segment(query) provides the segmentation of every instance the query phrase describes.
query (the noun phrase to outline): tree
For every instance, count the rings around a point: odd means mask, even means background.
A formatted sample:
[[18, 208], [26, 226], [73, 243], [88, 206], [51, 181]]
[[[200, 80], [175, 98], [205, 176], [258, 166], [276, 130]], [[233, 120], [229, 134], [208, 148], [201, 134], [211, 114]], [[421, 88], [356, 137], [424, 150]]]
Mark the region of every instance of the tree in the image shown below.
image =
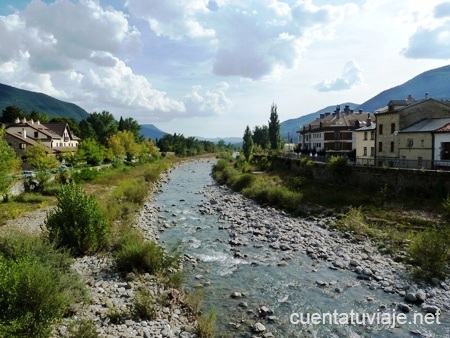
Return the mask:
[[5, 123], [14, 123], [17, 118], [22, 118], [26, 115], [24, 113], [19, 107], [15, 106], [7, 106], [3, 111], [2, 118], [1, 116], [0, 122]]
[[101, 113], [94, 112], [87, 117], [86, 121], [90, 124], [92, 128], [95, 133], [95, 137], [98, 142], [103, 145], [107, 145], [108, 139], [111, 135], [117, 132], [118, 124], [114, 117], [109, 111], [104, 111]]
[[269, 134], [269, 130], [267, 125], [260, 126], [262, 127], [256, 126], [254, 127], [253, 136], [253, 138], [254, 144], [259, 146], [263, 149], [268, 149], [270, 146]]
[[35, 110], [33, 110], [29, 117], [35, 121], [39, 121], [38, 120], [43, 123], [48, 123], [49, 121], [49, 116], [46, 114], [45, 113], [43, 114]]
[[101, 147], [99, 143], [95, 139], [91, 138], [88, 138], [81, 141], [77, 149], [77, 156], [84, 159], [88, 164], [93, 165], [97, 165], [101, 164], [104, 160], [104, 155]]
[[40, 171], [49, 170], [54, 168], [58, 166], [58, 162], [55, 157], [50, 155], [47, 147], [42, 143], [38, 141], [38, 144], [33, 146], [27, 147], [24, 152], [27, 158], [27, 161], [30, 165], [33, 168]]
[[82, 139], [94, 138], [95, 140], [96, 136], [95, 132], [94, 130], [90, 123], [89, 123], [85, 120], [81, 120], [78, 125], [79, 132], [80, 133], [75, 135], [79, 136]]
[[271, 112], [270, 116], [268, 129], [270, 144], [271, 149], [274, 150], [279, 150], [281, 147], [281, 141], [280, 124], [277, 112], [277, 106], [273, 103], [271, 107]]
[[110, 148], [111, 148], [113, 152], [115, 157], [122, 159], [125, 155], [127, 158], [130, 162], [135, 156], [140, 156], [141, 148], [137, 142], [136, 142], [134, 134], [130, 131], [126, 130], [124, 131], [119, 131], [108, 139], [108, 144]]
[[249, 161], [252, 154], [254, 144], [253, 142], [252, 133], [249, 126], [247, 126], [244, 133], [243, 140], [243, 152], [245, 157], [247, 161]]
[[0, 194], [2, 195], [4, 203], [8, 201], [8, 194], [12, 181], [12, 173], [18, 169], [20, 165], [21, 161], [16, 155], [14, 151], [3, 138], [4, 134], [4, 129], [3, 126], [0, 130]]
[[118, 125], [118, 131], [128, 131], [132, 132], [134, 136], [136, 141], [139, 141], [140, 137], [139, 135], [141, 128], [140, 124], [134, 119], [130, 117], [125, 119], [124, 120], [121, 116]]

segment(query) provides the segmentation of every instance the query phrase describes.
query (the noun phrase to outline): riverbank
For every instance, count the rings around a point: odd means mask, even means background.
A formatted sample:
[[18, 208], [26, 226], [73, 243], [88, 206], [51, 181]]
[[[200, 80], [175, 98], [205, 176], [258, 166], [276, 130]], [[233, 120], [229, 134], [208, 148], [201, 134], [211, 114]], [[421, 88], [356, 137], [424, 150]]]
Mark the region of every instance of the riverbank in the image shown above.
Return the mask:
[[[330, 223], [334, 222], [334, 218], [314, 218], [308, 219], [291, 217], [284, 212], [273, 208], [264, 208], [260, 206], [225, 186], [213, 185], [205, 189], [205, 196], [210, 200], [201, 206], [201, 211], [210, 214], [217, 214], [220, 220], [230, 225], [220, 228], [228, 233], [230, 246], [234, 256], [245, 258], [241, 251], [243, 247], [250, 245], [256, 248], [264, 248], [269, 247], [279, 254], [280, 259], [275, 263], [281, 268], [289, 264], [293, 257], [300, 254], [306, 254], [316, 263], [325, 262], [329, 269], [351, 271], [354, 275], [355, 282], [365, 285], [368, 290], [381, 290], [386, 293], [397, 295], [398, 299], [394, 307], [398, 312], [419, 312], [436, 314], [440, 311], [443, 315], [447, 316], [450, 310], [450, 295], [448, 281], [434, 280], [434, 285], [428, 285], [415, 281], [408, 272], [408, 266], [400, 262], [394, 261], [391, 256], [380, 251], [374, 243], [354, 238], [350, 234], [337, 231], [330, 227]], [[352, 292], [350, 287], [336, 286], [336, 281], [316, 279], [316, 287], [337, 294]], [[373, 301], [375, 296], [367, 296], [360, 302]]]
[[[416, 282], [408, 273], [408, 266], [395, 260], [371, 241], [347, 232], [341, 232], [331, 227], [334, 217], [292, 217], [283, 211], [261, 206], [224, 186], [218, 185], [204, 175], [210, 175], [210, 164], [189, 164], [173, 171], [169, 182], [157, 195], [157, 205], [162, 208], [157, 214], [161, 243], [171, 244], [180, 240], [186, 249], [186, 268], [193, 276], [188, 282], [189, 288], [200, 289], [205, 295], [206, 310], [217, 310], [219, 331], [228, 337], [250, 337], [254, 334], [262, 336], [291, 337], [324, 337], [332, 335], [343, 337], [355, 334], [379, 337], [444, 336], [449, 333], [449, 302], [448, 281], [435, 281], [437, 285], [429, 285]], [[374, 325], [360, 326], [347, 325], [334, 327], [296, 326], [290, 322], [290, 315], [296, 311], [310, 312], [349, 311], [353, 309], [359, 313], [396, 313], [429, 316], [444, 320], [432, 326], [422, 325], [395, 325], [391, 328], [379, 328]], [[439, 311], [443, 313], [439, 316], [433, 316]]]

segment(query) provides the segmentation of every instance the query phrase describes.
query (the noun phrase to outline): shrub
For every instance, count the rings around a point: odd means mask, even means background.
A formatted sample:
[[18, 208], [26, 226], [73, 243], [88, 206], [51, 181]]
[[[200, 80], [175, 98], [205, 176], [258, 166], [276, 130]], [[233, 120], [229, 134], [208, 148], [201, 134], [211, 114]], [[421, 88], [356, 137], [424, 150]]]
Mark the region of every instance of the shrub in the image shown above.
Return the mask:
[[212, 338], [216, 337], [217, 333], [216, 332], [216, 313], [213, 311], [208, 314], [201, 316], [197, 319], [197, 328], [196, 332], [199, 338]]
[[159, 171], [152, 168], [148, 168], [144, 173], [144, 178], [146, 182], [155, 182], [159, 180], [160, 175]]
[[94, 324], [92, 320], [86, 319], [82, 319], [72, 322], [68, 327], [68, 334], [69, 332], [68, 338], [98, 338], [99, 336], [96, 325]]
[[181, 255], [178, 248], [174, 249], [172, 254], [168, 254], [165, 250], [154, 241], [146, 241], [138, 231], [132, 230], [123, 235], [119, 240], [114, 255], [118, 268], [123, 271], [128, 272], [147, 272], [156, 275], [168, 275], [173, 271], [178, 268]]
[[233, 184], [232, 187], [232, 189], [236, 191], [240, 191], [244, 189], [252, 186], [256, 179], [254, 175], [252, 174], [247, 174], [249, 173], [239, 176]]
[[150, 293], [148, 289], [143, 285], [138, 288], [136, 293], [135, 298], [133, 305], [134, 313], [136, 316], [142, 320], [155, 320], [157, 317], [157, 306], [156, 302], [154, 298]]
[[410, 256], [419, 268], [414, 271], [417, 276], [428, 280], [434, 277], [443, 278], [447, 275], [450, 262], [450, 229], [440, 228], [442, 229], [433, 229], [417, 234], [415, 239], [409, 249]]
[[212, 167], [212, 171], [213, 173], [218, 172], [220, 172], [224, 170], [227, 166], [229, 162], [225, 159], [219, 159], [216, 164]]
[[338, 220], [336, 222], [337, 227], [342, 230], [349, 230], [353, 231], [358, 234], [367, 234], [369, 231], [369, 227], [365, 219], [363, 212], [361, 208], [352, 208]]
[[348, 173], [349, 169], [348, 165], [347, 164], [347, 158], [343, 157], [335, 156], [331, 156], [330, 160], [329, 161], [326, 166], [327, 170], [331, 172], [336, 175], [342, 175]]
[[0, 337], [48, 337], [51, 330], [50, 326], [68, 312], [70, 306], [82, 300], [85, 295], [85, 291], [78, 275], [70, 267], [71, 260], [69, 256], [38, 238], [27, 234], [16, 233], [0, 240], [0, 309]]
[[121, 183], [119, 187], [116, 188], [114, 195], [118, 200], [123, 200], [134, 203], [138, 204], [142, 204], [148, 196], [148, 191], [143, 181], [137, 180], [129, 180]]
[[61, 191], [57, 196], [58, 203], [56, 208], [52, 210], [47, 214], [46, 225], [48, 238], [56, 243], [58, 247], [65, 247], [71, 250], [73, 254], [78, 255], [91, 254], [96, 252], [105, 247], [108, 243], [110, 231], [110, 226], [95, 197], [86, 195], [82, 189], [73, 182], [61, 187]]
[[101, 175], [99, 171], [95, 169], [88, 168], [84, 168], [79, 171], [74, 173], [72, 177], [74, 181], [78, 183], [83, 182], [87, 182], [92, 181], [97, 178]]
[[44, 187], [42, 190], [42, 194], [46, 196], [56, 196], [61, 190], [61, 186], [58, 184], [53, 183], [45, 186]]

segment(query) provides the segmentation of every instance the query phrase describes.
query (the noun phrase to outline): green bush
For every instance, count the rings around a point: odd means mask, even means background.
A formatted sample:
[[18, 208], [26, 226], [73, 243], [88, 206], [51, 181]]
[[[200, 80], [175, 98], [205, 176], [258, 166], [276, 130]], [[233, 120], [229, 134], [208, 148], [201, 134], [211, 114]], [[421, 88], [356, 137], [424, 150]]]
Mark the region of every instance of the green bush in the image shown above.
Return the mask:
[[224, 159], [219, 159], [216, 164], [212, 167], [212, 172], [214, 173], [223, 171], [228, 165], [229, 161], [228, 161]]
[[99, 336], [96, 325], [94, 324], [92, 320], [85, 319], [81, 319], [71, 323], [68, 327], [68, 334], [69, 332], [68, 338], [98, 338]]
[[46, 196], [55, 196], [61, 191], [61, 187], [60, 185], [55, 183], [53, 183], [46, 185], [42, 190], [42, 194]]
[[140, 180], [134, 179], [136, 180], [128, 180], [121, 183], [116, 189], [114, 193], [115, 198], [120, 201], [123, 200], [130, 202], [135, 203], [139, 205], [143, 203], [148, 196], [148, 191], [145, 185], [145, 183]]
[[168, 253], [154, 241], [146, 241], [138, 231], [132, 230], [124, 234], [119, 240], [114, 255], [118, 267], [121, 271], [130, 272], [147, 272], [156, 275], [169, 275], [179, 267], [181, 253], [178, 248], [175, 248], [172, 253]]
[[239, 176], [233, 184], [232, 187], [232, 189], [236, 191], [240, 191], [244, 189], [245, 188], [251, 187], [256, 180], [256, 177], [252, 174], [246, 173], [248, 174], [243, 174]]
[[326, 166], [327, 170], [336, 175], [343, 175], [349, 172], [349, 168], [347, 164], [347, 158], [343, 157], [335, 156], [331, 156], [330, 160], [329, 161]]
[[51, 330], [51, 325], [69, 311], [70, 307], [84, 299], [86, 293], [79, 276], [70, 267], [70, 257], [37, 237], [21, 233], [16, 233], [0, 239], [0, 337], [49, 337]]
[[101, 176], [101, 174], [98, 170], [89, 168], [83, 168], [79, 171], [76, 171], [72, 176], [73, 180], [78, 183], [83, 182], [89, 182]]
[[434, 277], [443, 278], [447, 276], [449, 271], [450, 257], [450, 229], [446, 228], [428, 230], [422, 233], [418, 233], [409, 248], [409, 255], [417, 265], [418, 269], [415, 270], [416, 276], [429, 280]]
[[196, 332], [199, 338], [213, 338], [217, 336], [216, 323], [216, 313], [214, 312], [210, 312], [210, 313], [199, 317], [197, 320], [197, 328]]
[[75, 255], [92, 254], [106, 247], [109, 241], [110, 229], [110, 225], [101, 209], [95, 197], [86, 195], [84, 191], [77, 185], [73, 182], [61, 187], [61, 191], [57, 196], [58, 203], [56, 208], [50, 211], [47, 215], [46, 224], [48, 240], [54, 241], [58, 247], [64, 247], [69, 249]]
[[149, 291], [145, 286], [140, 286], [136, 292], [135, 299], [133, 305], [134, 315], [138, 317], [139, 319], [144, 320], [155, 320], [157, 317], [157, 306], [156, 302], [154, 298]]

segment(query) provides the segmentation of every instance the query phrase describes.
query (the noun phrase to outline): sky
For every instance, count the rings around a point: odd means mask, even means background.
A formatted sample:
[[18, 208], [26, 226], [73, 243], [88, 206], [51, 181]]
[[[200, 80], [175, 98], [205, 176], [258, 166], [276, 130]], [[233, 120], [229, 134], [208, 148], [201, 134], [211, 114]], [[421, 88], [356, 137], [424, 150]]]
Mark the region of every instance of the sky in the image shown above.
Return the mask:
[[434, 0], [333, 0], [102, 0], [0, 0], [0, 83], [47, 94], [59, 99], [75, 103], [90, 113], [107, 110], [117, 118], [130, 116], [142, 124], [154, 124], [165, 132], [204, 137], [241, 137], [246, 126], [260, 126], [268, 123], [271, 105], [276, 104], [280, 121], [307, 115], [328, 106], [346, 102], [363, 103], [384, 90], [401, 84], [422, 72], [450, 64], [450, 1]]

